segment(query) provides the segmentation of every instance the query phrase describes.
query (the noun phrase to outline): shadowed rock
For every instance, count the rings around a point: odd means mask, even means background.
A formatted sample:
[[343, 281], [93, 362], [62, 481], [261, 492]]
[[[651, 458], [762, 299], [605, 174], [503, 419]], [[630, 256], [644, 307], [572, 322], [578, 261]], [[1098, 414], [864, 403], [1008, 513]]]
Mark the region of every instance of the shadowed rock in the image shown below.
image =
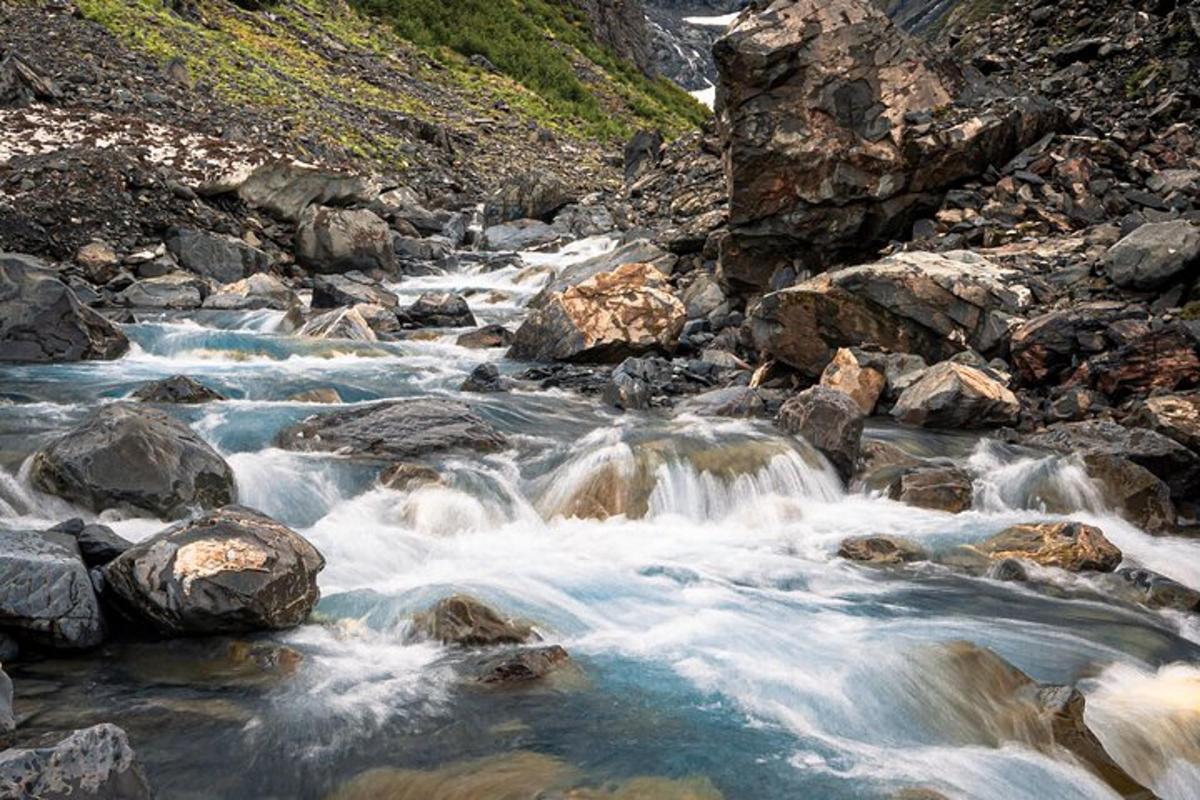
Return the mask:
[[784, 403], [776, 419], [777, 426], [788, 433], [800, 436], [827, 457], [844, 481], [853, 474], [857, 462], [865, 417], [860, 407], [849, 395], [817, 385], [802, 392]]

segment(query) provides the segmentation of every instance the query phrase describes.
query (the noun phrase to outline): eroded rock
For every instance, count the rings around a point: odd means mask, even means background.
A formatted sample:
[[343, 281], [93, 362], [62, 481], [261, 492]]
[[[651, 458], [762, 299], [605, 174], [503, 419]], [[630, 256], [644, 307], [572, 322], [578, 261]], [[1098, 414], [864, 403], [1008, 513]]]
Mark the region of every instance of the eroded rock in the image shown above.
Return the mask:
[[76, 731], [53, 747], [14, 748], [0, 752], [0, 796], [15, 798], [36, 798], [43, 800], [150, 800], [153, 794], [126, 734], [121, 728], [107, 723]]

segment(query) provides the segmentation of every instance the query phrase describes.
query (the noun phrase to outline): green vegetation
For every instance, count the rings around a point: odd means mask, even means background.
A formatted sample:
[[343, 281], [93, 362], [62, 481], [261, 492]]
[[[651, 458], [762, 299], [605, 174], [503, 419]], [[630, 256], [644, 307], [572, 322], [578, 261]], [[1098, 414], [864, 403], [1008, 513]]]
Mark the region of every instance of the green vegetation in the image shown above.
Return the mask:
[[1133, 99], [1144, 94], [1159, 70], [1154, 63], [1148, 63], [1131, 73], [1126, 79], [1124, 86], [1124, 91], [1126, 98]]

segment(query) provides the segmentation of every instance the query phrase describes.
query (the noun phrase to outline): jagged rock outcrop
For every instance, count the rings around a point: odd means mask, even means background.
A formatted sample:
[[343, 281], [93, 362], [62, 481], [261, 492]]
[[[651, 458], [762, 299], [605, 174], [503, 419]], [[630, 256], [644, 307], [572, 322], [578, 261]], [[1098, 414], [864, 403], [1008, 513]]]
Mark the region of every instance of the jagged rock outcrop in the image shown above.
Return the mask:
[[776, 273], [809, 274], [871, 253], [892, 238], [907, 235], [915, 218], [940, 204], [943, 194], [956, 183], [1008, 159], [1063, 123], [1065, 117], [1049, 104], [1032, 97], [995, 96], [988, 104], [966, 102], [984, 91], [894, 27], [885, 15], [866, 0], [776, 0], [755, 13], [744, 14], [713, 50], [720, 71], [719, 116], [729, 193], [729, 232], [721, 251], [722, 276], [731, 287], [746, 291], [763, 291]]
[[106, 723], [76, 731], [54, 746], [30, 748], [14, 748], [0, 752], [0, 796], [15, 798], [36, 798], [47, 800], [150, 800], [153, 794], [125, 732], [117, 726]]
[[570, 0], [573, 4], [586, 14], [592, 38], [621, 57], [629, 61], [645, 74], [653, 76], [653, 52], [646, 22], [646, 12], [641, 0]]

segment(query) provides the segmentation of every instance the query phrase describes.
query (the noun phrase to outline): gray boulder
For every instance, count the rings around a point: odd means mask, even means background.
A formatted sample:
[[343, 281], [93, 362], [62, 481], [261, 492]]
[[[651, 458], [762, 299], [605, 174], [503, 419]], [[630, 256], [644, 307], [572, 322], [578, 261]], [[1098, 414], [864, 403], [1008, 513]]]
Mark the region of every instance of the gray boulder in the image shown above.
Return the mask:
[[576, 196], [563, 181], [553, 174], [543, 170], [532, 170], [505, 181], [488, 199], [484, 208], [484, 221], [488, 226], [521, 219], [534, 219], [549, 222], [556, 212], [576, 200]]
[[908, 425], [947, 429], [995, 427], [1015, 424], [1020, 411], [1020, 405], [1015, 395], [1002, 384], [980, 370], [958, 363], [946, 361], [929, 368], [917, 381], [902, 392], [891, 413], [898, 420]]
[[487, 349], [511, 346], [513, 335], [507, 328], [497, 324], [491, 324], [460, 335], [456, 340], [457, 346], [475, 349]]
[[260, 273], [218, 288], [203, 300], [203, 308], [221, 310], [249, 310], [268, 309], [289, 311], [300, 308], [302, 304], [298, 296], [279, 279], [271, 275]]
[[601, 397], [607, 405], [622, 410], [648, 409], [656, 392], [661, 392], [663, 388], [672, 379], [672, 367], [670, 362], [664, 359], [651, 357], [647, 358], [631, 357], [621, 362], [613, 371]]
[[844, 481], [852, 475], [858, 460], [865, 417], [859, 405], [845, 393], [816, 385], [791, 398], [781, 407], [776, 419], [777, 426], [789, 434], [798, 435], [827, 457]]
[[553, 243], [562, 238], [562, 233], [557, 229], [539, 220], [527, 220], [523, 219], [490, 226], [484, 229], [481, 248], [494, 252], [527, 250]]
[[393, 239], [393, 249], [396, 255], [402, 258], [418, 261], [438, 261], [446, 258], [452, 254], [454, 248], [448, 240], [440, 238], [420, 238], [396, 235]]
[[231, 283], [268, 269], [272, 262], [268, 254], [234, 237], [188, 228], [176, 228], [169, 233], [166, 242], [167, 247], [181, 266], [190, 271], [219, 283]]
[[278, 446], [291, 450], [310, 452], [329, 452], [353, 456], [394, 460], [405, 460], [447, 451], [494, 452], [506, 446], [505, 437], [463, 403], [438, 399], [412, 399], [389, 402], [312, 417], [283, 430], [277, 438]]
[[86, 567], [74, 540], [66, 533], [23, 531], [0, 532], [0, 628], [19, 639], [54, 648], [81, 649], [99, 645], [105, 637], [106, 625]]
[[204, 280], [192, 274], [183, 272], [174, 272], [162, 276], [138, 280], [120, 292], [114, 299], [114, 303], [120, 305], [145, 308], [187, 310], [199, 308], [210, 291]]
[[325, 169], [292, 162], [277, 161], [258, 166], [236, 189], [238, 197], [249, 206], [262, 209], [284, 220], [294, 222], [299, 220], [303, 211], [311, 204], [332, 205], [367, 204], [380, 194], [380, 185], [368, 177]]
[[34, 453], [30, 478], [37, 489], [66, 499], [97, 512], [112, 508], [128, 508], [166, 518], [178, 518], [197, 508], [215, 508], [235, 501], [237, 494], [233, 473], [224, 459], [186, 425], [157, 409], [126, 402], [101, 407], [73, 430]]
[[326, 564], [323, 557], [309, 542], [285, 526], [257, 512], [238, 506], [227, 506], [171, 527], [131, 548], [103, 568], [104, 583], [118, 608], [132, 620], [146, 622], [163, 635], [173, 636], [287, 629], [304, 623], [320, 597], [316, 577]]
[[144, 402], [167, 404], [199, 404], [228, 399], [223, 395], [186, 375], [177, 375], [165, 379], [148, 383], [139, 388], [132, 394], [132, 398]]
[[426, 292], [407, 308], [397, 312], [401, 325], [408, 328], [443, 327], [459, 328], [476, 326], [476, 320], [466, 300], [460, 295], [448, 292]]
[[1161, 288], [1183, 278], [1193, 268], [1200, 265], [1200, 227], [1186, 220], [1175, 220], [1142, 225], [1112, 246], [1105, 257], [1107, 273], [1114, 283], [1123, 288], [1138, 290], [1152, 290]]
[[394, 263], [392, 234], [386, 222], [369, 210], [336, 209], [320, 206], [310, 206], [301, 214], [296, 235], [296, 256], [301, 265], [320, 273], [340, 273], [354, 270], [391, 269]]
[[379, 282], [360, 272], [352, 271], [344, 274], [324, 275], [314, 276], [311, 306], [314, 310], [319, 309], [332, 309], [364, 303], [378, 305], [388, 308], [394, 308], [399, 304], [395, 293], [381, 286]]
[[31, 257], [0, 253], [0, 361], [32, 362], [37, 363], [114, 359], [124, 354], [129, 348], [128, 339], [119, 329], [99, 314], [83, 305], [72, 291], [53, 274], [43, 262]]
[[486, 363], [476, 366], [460, 386], [460, 391], [478, 393], [490, 393], [507, 391], [507, 381], [500, 374], [496, 366], [490, 363]]
[[0, 796], [8, 798], [34, 798], [41, 800], [150, 800], [153, 795], [124, 730], [112, 724], [101, 724], [86, 729], [78, 730], [53, 747], [27, 748], [13, 748], [0, 753]]
[[553, 227], [568, 238], [577, 239], [611, 233], [618, 227], [611, 211], [603, 205], [592, 205], [572, 204], [562, 209], [554, 218]]

